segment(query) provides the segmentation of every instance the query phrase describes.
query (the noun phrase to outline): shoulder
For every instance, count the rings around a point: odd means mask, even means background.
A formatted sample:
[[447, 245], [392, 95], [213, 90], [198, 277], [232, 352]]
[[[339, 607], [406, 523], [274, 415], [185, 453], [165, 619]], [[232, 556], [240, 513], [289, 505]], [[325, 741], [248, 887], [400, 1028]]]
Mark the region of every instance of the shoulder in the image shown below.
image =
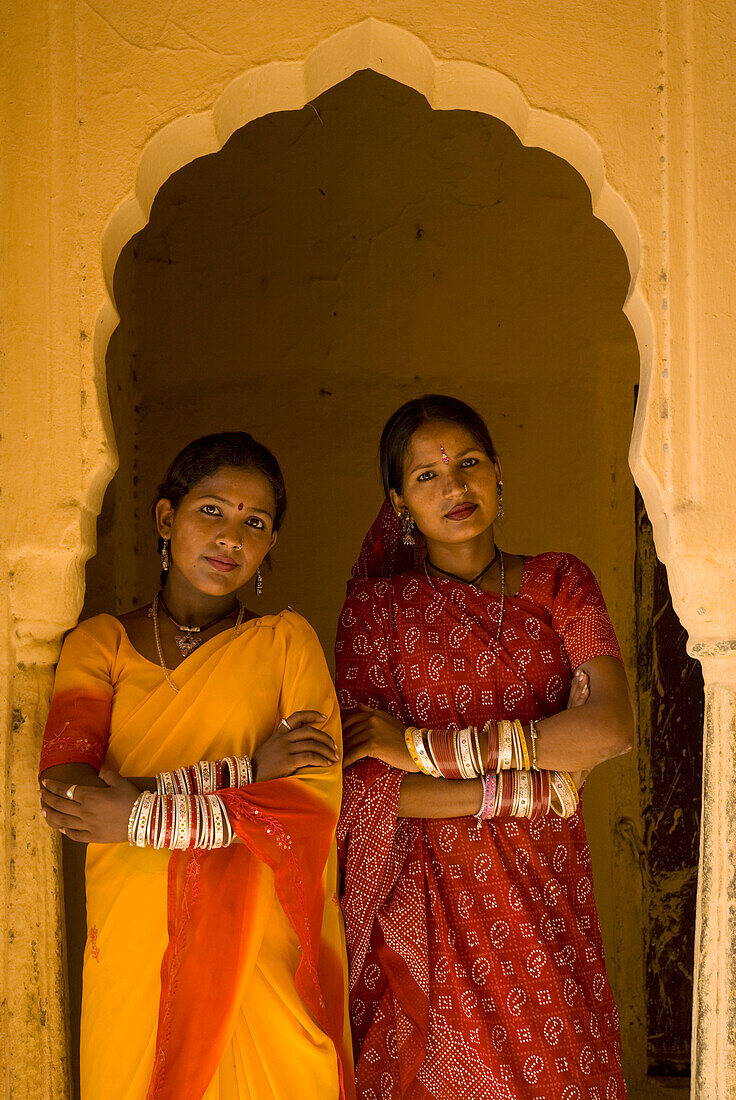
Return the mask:
[[318, 638], [316, 632], [309, 622], [302, 614], [290, 606], [274, 616], [269, 616], [274, 620], [273, 625], [274, 629], [281, 631], [294, 640], [314, 640]]
[[375, 609], [384, 609], [399, 602], [408, 595], [415, 595], [420, 582], [415, 572], [410, 571], [384, 578], [370, 578], [349, 583], [344, 609], [349, 608], [358, 613], [362, 610], [367, 613]]
[[590, 567], [570, 552], [548, 551], [528, 558], [525, 565], [521, 593], [535, 603], [551, 608], [564, 605], [571, 601], [576, 603], [587, 598], [594, 602], [601, 600], [600, 591], [596, 579]]
[[279, 640], [287, 651], [293, 648], [307, 652], [317, 650], [322, 651], [322, 646], [316, 631], [303, 615], [291, 607], [287, 607], [279, 613], [263, 617], [257, 625], [259, 629], [272, 631], [275, 639]]
[[116, 650], [124, 631], [124, 627], [118, 618], [105, 612], [81, 621], [67, 635], [64, 642], [64, 646], [73, 645], [96, 645], [104, 649]]
[[559, 582], [564, 579], [588, 578], [593, 576], [591, 569], [571, 552], [548, 551], [527, 558], [525, 572], [530, 576], [541, 581]]

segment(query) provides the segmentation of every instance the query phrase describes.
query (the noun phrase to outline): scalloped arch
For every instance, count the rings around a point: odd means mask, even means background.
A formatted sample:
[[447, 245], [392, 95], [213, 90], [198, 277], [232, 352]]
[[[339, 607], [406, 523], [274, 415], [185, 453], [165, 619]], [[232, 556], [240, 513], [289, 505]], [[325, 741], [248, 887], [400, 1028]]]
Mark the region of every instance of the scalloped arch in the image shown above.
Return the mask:
[[[141, 155], [134, 191], [114, 212], [103, 235], [102, 262], [108, 297], [97, 318], [94, 349], [96, 374], [104, 391], [105, 359], [109, 339], [119, 320], [113, 297], [113, 276], [120, 254], [129, 240], [147, 224], [156, 194], [170, 175], [196, 159], [219, 151], [236, 130], [267, 114], [298, 109], [359, 70], [370, 69], [420, 92], [434, 110], [470, 110], [494, 116], [510, 126], [524, 146], [542, 148], [567, 161], [583, 177], [591, 193], [593, 214], [609, 227], [625, 250], [631, 279], [623, 309], [632, 326], [640, 354], [640, 391], [628, 460], [656, 529], [666, 522], [663, 487], [643, 454], [654, 356], [655, 325], [639, 284], [641, 241], [636, 219], [623, 197], [607, 182], [602, 149], [582, 126], [571, 120], [530, 105], [519, 86], [502, 73], [474, 62], [437, 58], [418, 36], [398, 26], [370, 17], [323, 40], [300, 61], [275, 61], [251, 68], [231, 81], [208, 110], [174, 120], [152, 137]], [[107, 458], [91, 475], [89, 507], [95, 512], [113, 472], [114, 443], [105, 394], [100, 392], [99, 411], [109, 446]], [[665, 538], [656, 541], [664, 548]]]

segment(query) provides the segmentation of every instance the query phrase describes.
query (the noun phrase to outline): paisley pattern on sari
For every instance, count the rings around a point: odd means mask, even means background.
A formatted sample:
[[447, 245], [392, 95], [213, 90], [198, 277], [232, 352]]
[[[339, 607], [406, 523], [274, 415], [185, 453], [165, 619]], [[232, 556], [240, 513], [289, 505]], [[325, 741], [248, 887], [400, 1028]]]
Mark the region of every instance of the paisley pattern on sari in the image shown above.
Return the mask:
[[[359, 1100], [624, 1100], [626, 1092], [621, 1070], [618, 1016], [606, 975], [583, 817], [487, 821], [479, 829], [474, 819], [418, 820], [396, 816], [403, 773], [370, 759], [347, 770], [338, 834], [350, 970], [350, 1005]], [[501, 598], [446, 579], [428, 581], [400, 544], [397, 522], [385, 506], [365, 541], [340, 619], [336, 649], [338, 698], [344, 712], [362, 704], [389, 712], [406, 725], [457, 727], [505, 718], [542, 719], [565, 707], [573, 668], [596, 656], [621, 656], [598, 586], [590, 570], [570, 554], [546, 553], [526, 560], [519, 593], [505, 599], [500, 645], [495, 642]]]

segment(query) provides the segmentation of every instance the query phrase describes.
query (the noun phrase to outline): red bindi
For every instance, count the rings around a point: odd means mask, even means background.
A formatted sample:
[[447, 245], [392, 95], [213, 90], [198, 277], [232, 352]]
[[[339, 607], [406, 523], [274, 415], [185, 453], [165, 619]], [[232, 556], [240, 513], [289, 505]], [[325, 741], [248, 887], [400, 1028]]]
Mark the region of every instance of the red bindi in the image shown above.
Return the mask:
[[238, 510], [241, 511], [244, 509], [244, 505], [241, 501], [238, 505]]

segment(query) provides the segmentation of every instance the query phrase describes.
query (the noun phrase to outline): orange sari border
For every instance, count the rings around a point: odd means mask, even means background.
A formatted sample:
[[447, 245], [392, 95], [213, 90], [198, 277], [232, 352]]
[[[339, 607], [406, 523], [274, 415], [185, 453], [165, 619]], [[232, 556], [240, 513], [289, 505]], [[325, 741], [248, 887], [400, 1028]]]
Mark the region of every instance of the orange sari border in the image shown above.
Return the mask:
[[340, 1100], [351, 1100], [354, 1094], [351, 1054], [343, 1049], [343, 1009], [344, 971], [337, 952], [322, 940], [321, 932], [325, 902], [323, 879], [336, 825], [336, 812], [295, 779], [289, 778], [222, 792], [235, 834], [244, 844], [213, 852], [175, 852], [169, 864], [168, 895], [169, 940], [162, 964], [158, 1032], [148, 1100], [168, 1100], [185, 1095], [194, 1098], [203, 1095], [219, 1064], [236, 1010], [238, 962], [248, 947], [248, 889], [255, 860], [260, 860], [273, 870], [276, 895], [303, 948], [295, 979], [296, 989], [313, 1018], [334, 1043], [339, 1068]]

